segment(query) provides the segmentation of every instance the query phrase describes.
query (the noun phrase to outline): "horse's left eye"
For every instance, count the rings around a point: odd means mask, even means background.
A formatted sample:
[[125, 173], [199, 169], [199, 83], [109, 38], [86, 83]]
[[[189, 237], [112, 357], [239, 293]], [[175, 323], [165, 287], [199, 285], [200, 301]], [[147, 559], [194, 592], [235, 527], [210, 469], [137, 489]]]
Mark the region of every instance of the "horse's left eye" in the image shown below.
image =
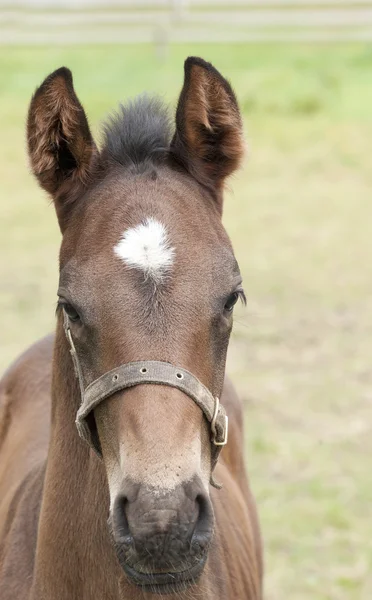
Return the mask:
[[227, 312], [231, 312], [239, 298], [239, 293], [237, 292], [235, 292], [230, 295], [225, 304], [224, 309]]

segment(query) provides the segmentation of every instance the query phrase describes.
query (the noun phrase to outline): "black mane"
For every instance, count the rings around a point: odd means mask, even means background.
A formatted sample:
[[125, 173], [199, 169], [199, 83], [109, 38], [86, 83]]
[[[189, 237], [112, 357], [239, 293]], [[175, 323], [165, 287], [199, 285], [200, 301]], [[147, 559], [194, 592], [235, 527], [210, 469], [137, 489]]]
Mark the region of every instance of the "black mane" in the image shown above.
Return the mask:
[[168, 154], [172, 135], [172, 128], [168, 108], [159, 97], [150, 97], [144, 94], [125, 105], [120, 105], [118, 111], [112, 114], [103, 126], [104, 136], [104, 143], [103, 154], [110, 162], [117, 163], [125, 167], [132, 166], [137, 167], [141, 165], [146, 166], [158, 163]]

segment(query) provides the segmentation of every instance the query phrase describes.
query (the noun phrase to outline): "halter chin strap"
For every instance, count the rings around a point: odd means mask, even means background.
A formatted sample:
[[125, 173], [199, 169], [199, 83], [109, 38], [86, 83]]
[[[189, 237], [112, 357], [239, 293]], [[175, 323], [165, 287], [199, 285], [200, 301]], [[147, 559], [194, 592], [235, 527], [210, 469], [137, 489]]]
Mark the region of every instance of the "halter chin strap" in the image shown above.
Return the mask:
[[[70, 346], [70, 351], [79, 385], [81, 396], [81, 404], [76, 416], [76, 425], [80, 437], [88, 443], [102, 459], [101, 448], [97, 432], [91, 429], [89, 416], [98, 404], [118, 391], [143, 384], [155, 384], [166, 385], [177, 388], [189, 396], [203, 412], [211, 428], [212, 460], [212, 473], [217, 463], [222, 447], [227, 444], [228, 432], [228, 418], [224, 408], [219, 402], [219, 398], [214, 396], [195, 376], [185, 369], [177, 367], [168, 362], [156, 361], [138, 361], [124, 364], [104, 374], [85, 387], [81, 368], [71, 333], [68, 316], [64, 311], [64, 330]], [[221, 486], [215, 482], [212, 474], [210, 483], [215, 487], [220, 488]]]

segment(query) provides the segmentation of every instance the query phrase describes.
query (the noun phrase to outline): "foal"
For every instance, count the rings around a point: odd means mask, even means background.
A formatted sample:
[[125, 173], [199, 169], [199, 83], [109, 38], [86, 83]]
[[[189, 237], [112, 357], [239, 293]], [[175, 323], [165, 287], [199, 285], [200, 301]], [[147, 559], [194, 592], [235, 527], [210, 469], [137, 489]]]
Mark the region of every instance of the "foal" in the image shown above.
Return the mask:
[[[7, 375], [1, 387], [9, 416], [0, 433], [1, 460], [11, 466], [12, 478], [19, 468], [20, 478], [0, 512], [5, 524], [0, 542], [0, 597], [4, 600], [135, 600], [165, 593], [168, 597], [223, 600], [257, 600], [261, 599], [262, 560], [257, 518], [244, 469], [241, 407], [232, 387], [223, 379], [234, 304], [244, 296], [239, 269], [221, 219], [224, 181], [239, 166], [243, 153], [242, 123], [236, 99], [229, 84], [212, 65], [196, 57], [185, 61], [185, 78], [177, 109], [173, 134], [166, 109], [159, 100], [143, 97], [123, 108], [106, 124], [104, 146], [99, 152], [92, 138], [85, 113], [75, 93], [70, 71], [64, 67], [51, 74], [37, 90], [28, 109], [28, 145], [32, 169], [41, 186], [52, 196], [62, 234], [58, 296], [58, 320], [53, 355], [50, 440], [47, 449], [45, 415], [37, 426], [23, 415], [49, 413], [48, 380], [36, 375], [49, 370], [48, 341], [39, 343]], [[41, 440], [29, 446], [30, 455], [21, 462], [19, 446], [11, 446], [17, 430], [28, 440]], [[9, 468], [0, 480], [0, 493], [9, 486]], [[28, 382], [31, 396], [39, 401], [24, 403]]]

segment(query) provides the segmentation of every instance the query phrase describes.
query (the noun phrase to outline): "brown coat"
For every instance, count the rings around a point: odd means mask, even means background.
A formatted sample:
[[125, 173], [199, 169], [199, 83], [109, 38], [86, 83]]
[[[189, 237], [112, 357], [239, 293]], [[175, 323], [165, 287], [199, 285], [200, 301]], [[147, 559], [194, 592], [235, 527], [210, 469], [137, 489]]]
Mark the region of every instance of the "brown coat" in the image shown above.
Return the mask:
[[[245, 298], [239, 268], [221, 219], [224, 181], [238, 166], [243, 154], [242, 120], [232, 87], [211, 64], [194, 57], [185, 62], [185, 80], [178, 104], [173, 136], [162, 102], [144, 97], [124, 108], [106, 126], [104, 147], [99, 151], [89, 130], [87, 118], [74, 90], [70, 71], [62, 67], [47, 77], [30, 102], [27, 131], [30, 160], [34, 174], [53, 199], [62, 234], [56, 336], [37, 343], [8, 371], [0, 385], [0, 600], [138, 600], [162, 594], [174, 599], [255, 600], [262, 599], [262, 552], [257, 517], [244, 466], [243, 411], [232, 385], [225, 378], [225, 364], [235, 301]], [[91, 411], [87, 424], [101, 454], [102, 461], [77, 434], [75, 420], [81, 396], [62, 322], [66, 321], [80, 364], [82, 388], [110, 370], [138, 361], [162, 361], [191, 372], [209, 391], [212, 404], [219, 397], [230, 419], [230, 435], [213, 475], [223, 486], [221, 490], [211, 488], [213, 438], [210, 421], [186, 393], [168, 385], [141, 384], [110, 394]]]

